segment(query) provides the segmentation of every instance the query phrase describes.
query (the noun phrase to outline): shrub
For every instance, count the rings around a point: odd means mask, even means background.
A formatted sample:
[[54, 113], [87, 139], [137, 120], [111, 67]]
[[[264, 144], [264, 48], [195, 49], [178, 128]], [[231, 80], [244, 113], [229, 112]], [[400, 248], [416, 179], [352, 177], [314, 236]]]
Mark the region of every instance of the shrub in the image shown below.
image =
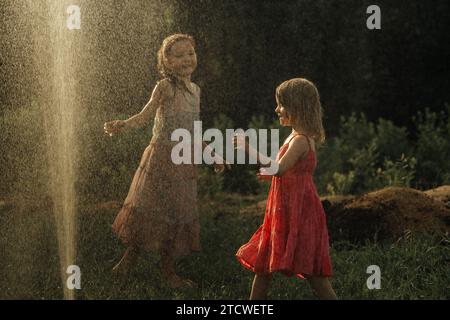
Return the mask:
[[379, 118], [377, 125], [367, 121], [363, 113], [358, 117], [354, 114], [346, 118], [341, 116], [341, 129], [338, 137], [328, 140], [325, 147], [318, 150], [319, 163], [318, 168], [318, 187], [320, 192], [326, 192], [332, 194], [359, 194], [388, 186], [410, 186], [415, 174], [416, 159], [412, 155], [412, 149], [408, 141], [406, 129], [397, 127], [390, 121]]
[[438, 113], [425, 109], [424, 113], [420, 112], [413, 118], [418, 130], [418, 134], [416, 147], [417, 167], [417, 176], [415, 181], [417, 185], [426, 188], [436, 187], [437, 185], [448, 184], [450, 183], [450, 118], [450, 105], [447, 105], [445, 110]]

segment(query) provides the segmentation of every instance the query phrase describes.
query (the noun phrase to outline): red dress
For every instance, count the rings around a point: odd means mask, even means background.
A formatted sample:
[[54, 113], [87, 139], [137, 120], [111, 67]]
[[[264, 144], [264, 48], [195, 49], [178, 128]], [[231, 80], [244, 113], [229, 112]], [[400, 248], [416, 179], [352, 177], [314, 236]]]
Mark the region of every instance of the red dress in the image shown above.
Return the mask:
[[[279, 271], [289, 276], [295, 275], [300, 278], [308, 276], [317, 276], [328, 277], [332, 275], [332, 267], [329, 252], [329, 241], [325, 214], [313, 180], [313, 173], [317, 164], [315, 152], [311, 148], [309, 138], [305, 136], [308, 140], [309, 150], [307, 157], [300, 160], [280, 178], [273, 176], [266, 207], [264, 222], [252, 237], [249, 242], [241, 247], [236, 254], [238, 261], [247, 268], [258, 274], [268, 274]], [[290, 141], [295, 135], [289, 141], [280, 148], [277, 159], [281, 158], [287, 150]]]

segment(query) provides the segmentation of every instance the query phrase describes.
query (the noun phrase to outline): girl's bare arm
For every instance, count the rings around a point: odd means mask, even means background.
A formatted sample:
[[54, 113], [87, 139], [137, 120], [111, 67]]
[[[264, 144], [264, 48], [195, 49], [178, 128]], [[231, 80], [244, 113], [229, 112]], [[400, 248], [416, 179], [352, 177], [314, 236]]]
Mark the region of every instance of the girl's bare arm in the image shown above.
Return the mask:
[[307, 141], [304, 136], [295, 136], [290, 142], [287, 150], [285, 154], [281, 158], [278, 162], [278, 170], [274, 176], [281, 176], [287, 171], [293, 167], [299, 159], [304, 157], [309, 151], [309, 146]]
[[[281, 176], [288, 170], [293, 167], [300, 158], [305, 156], [309, 149], [308, 141], [302, 136], [297, 136], [290, 141], [288, 148], [286, 152], [281, 159], [275, 160], [263, 155], [253, 148], [247, 144], [246, 147], [246, 151], [252, 156], [257, 158], [257, 161], [260, 166], [264, 168], [270, 167], [272, 168], [276, 167], [276, 172], [271, 171], [273, 172], [269, 175]], [[267, 172], [267, 170], [262, 170], [262, 172]]]
[[128, 128], [137, 128], [141, 127], [145, 125], [152, 119], [153, 119], [159, 106], [160, 106], [163, 99], [168, 96], [168, 90], [170, 90], [168, 83], [165, 81], [158, 82], [153, 91], [150, 99], [148, 103], [144, 107], [141, 112], [131, 117], [125, 121], [125, 126]]

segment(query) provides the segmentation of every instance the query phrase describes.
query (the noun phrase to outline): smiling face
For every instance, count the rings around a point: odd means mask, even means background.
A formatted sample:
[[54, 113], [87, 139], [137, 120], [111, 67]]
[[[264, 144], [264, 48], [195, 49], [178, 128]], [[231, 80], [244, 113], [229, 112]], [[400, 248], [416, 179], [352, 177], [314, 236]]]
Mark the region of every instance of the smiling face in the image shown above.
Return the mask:
[[182, 77], [187, 77], [191, 75], [195, 70], [197, 66], [197, 59], [194, 47], [189, 40], [180, 40], [173, 44], [169, 51], [167, 55], [167, 59], [166, 64], [173, 74]]
[[285, 107], [281, 105], [277, 98], [277, 106], [275, 110], [279, 118], [280, 124], [282, 126], [292, 126], [291, 122], [291, 118]]

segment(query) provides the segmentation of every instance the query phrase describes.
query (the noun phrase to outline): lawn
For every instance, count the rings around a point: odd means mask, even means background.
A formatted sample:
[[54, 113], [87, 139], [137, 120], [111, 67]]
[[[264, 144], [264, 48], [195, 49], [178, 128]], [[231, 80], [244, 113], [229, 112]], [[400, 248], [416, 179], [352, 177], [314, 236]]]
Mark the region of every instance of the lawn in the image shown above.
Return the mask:
[[[123, 252], [124, 247], [112, 233], [110, 227], [117, 211], [113, 208], [90, 205], [79, 205], [78, 212], [77, 264], [82, 272], [81, 289], [76, 292], [77, 299], [248, 299], [253, 274], [238, 263], [234, 256], [238, 248], [247, 241], [262, 222], [263, 216], [247, 209], [263, 198], [256, 196], [245, 196], [221, 194], [211, 199], [203, 199], [200, 203], [202, 251], [182, 259], [178, 267], [181, 275], [191, 278], [199, 284], [197, 289], [172, 290], [159, 283], [158, 257], [153, 254], [143, 254], [127, 278], [114, 278], [110, 271]], [[369, 242], [358, 246], [348, 242], [333, 242], [331, 248], [334, 276], [331, 281], [340, 299], [450, 299], [449, 267], [450, 257], [450, 241], [445, 235], [435, 234], [404, 234], [406, 235], [390, 244], [380, 244]], [[4, 208], [0, 212], [0, 221], [2, 228], [0, 235], [0, 246], [3, 258], [0, 267], [0, 299], [63, 299], [56, 235], [51, 217], [46, 210], [39, 209], [21, 210]], [[269, 299], [316, 299], [305, 281], [276, 274], [269, 295]], [[381, 272], [381, 288], [369, 290], [366, 283], [371, 274], [365, 273], [370, 265], [379, 265]]]

